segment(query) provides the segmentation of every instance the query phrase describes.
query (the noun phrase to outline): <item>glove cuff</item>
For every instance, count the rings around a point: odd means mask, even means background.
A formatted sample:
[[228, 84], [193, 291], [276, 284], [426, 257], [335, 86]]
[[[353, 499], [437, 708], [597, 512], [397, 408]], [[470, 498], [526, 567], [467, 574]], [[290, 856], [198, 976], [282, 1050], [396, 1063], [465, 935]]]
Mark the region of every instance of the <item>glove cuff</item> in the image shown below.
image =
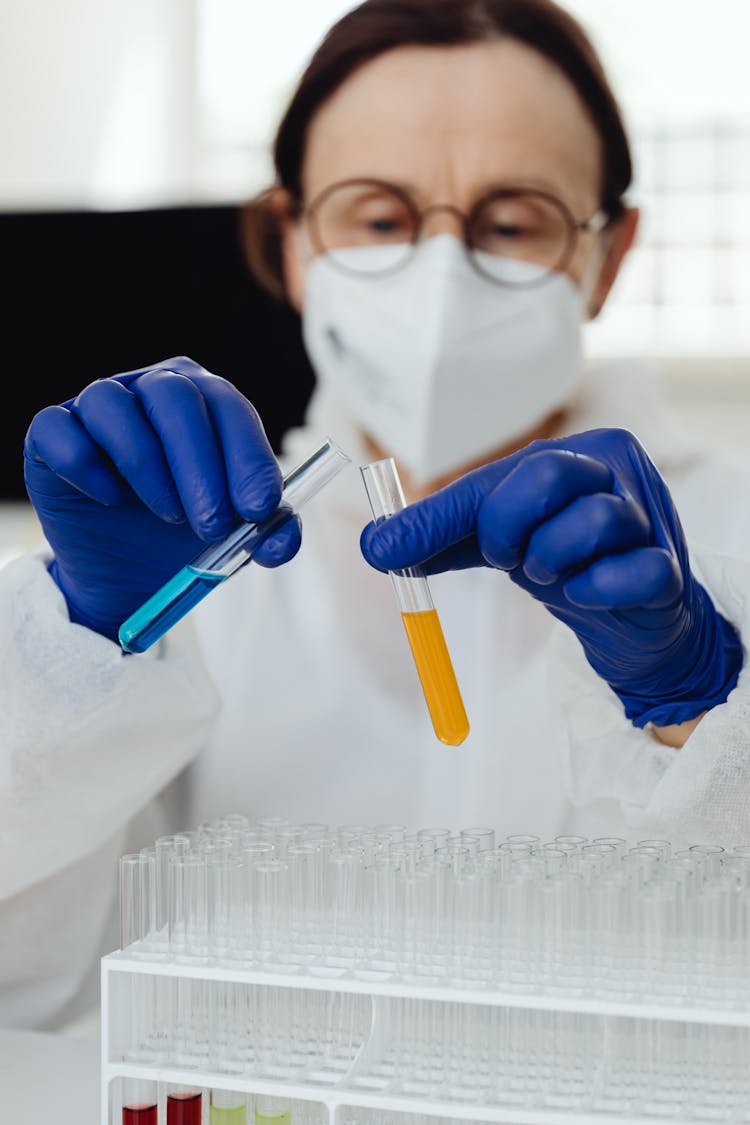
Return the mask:
[[100, 635], [105, 637], [119, 645], [118, 632], [120, 628], [116, 625], [108, 625], [95, 621], [83, 614], [69, 597], [59, 569], [57, 559], [53, 558], [48, 567], [48, 572], [62, 593], [66, 602], [70, 623], [81, 625]]
[[[664, 660], [665, 673], [662, 683], [655, 682], [653, 691], [634, 693], [614, 689], [624, 705], [626, 717], [639, 729], [651, 723], [658, 726], [676, 725], [695, 718], [725, 701], [737, 683], [743, 660], [743, 651], [740, 637], [733, 625], [717, 611], [705, 589], [695, 582], [694, 627], [682, 641], [679, 652], [665, 653]], [[676, 678], [681, 686], [675, 690]], [[689, 664], [692, 653], [696, 658]], [[680, 671], [680, 664], [687, 665]]]

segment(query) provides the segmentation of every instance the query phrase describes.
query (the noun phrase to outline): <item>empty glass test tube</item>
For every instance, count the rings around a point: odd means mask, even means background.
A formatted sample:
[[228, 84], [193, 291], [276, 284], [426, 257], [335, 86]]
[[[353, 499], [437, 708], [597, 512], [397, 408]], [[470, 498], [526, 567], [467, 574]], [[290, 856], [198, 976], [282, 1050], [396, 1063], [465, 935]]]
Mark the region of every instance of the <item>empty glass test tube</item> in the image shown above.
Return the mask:
[[284, 478], [281, 505], [271, 516], [257, 523], [243, 521], [221, 542], [208, 546], [152, 596], [121, 625], [118, 636], [121, 646], [126, 652], [141, 653], [147, 650], [214, 589], [252, 559], [255, 548], [287, 519], [291, 511], [296, 512], [343, 468], [350, 463], [350, 459], [331, 438], [327, 438], [314, 452]]
[[[445, 745], [460, 745], [470, 732], [468, 720], [438, 615], [433, 603], [426, 576], [418, 566], [390, 573], [408, 639], [436, 736]], [[388, 458], [362, 466], [361, 472], [374, 519], [378, 523], [406, 507], [406, 502], [394, 459]]]

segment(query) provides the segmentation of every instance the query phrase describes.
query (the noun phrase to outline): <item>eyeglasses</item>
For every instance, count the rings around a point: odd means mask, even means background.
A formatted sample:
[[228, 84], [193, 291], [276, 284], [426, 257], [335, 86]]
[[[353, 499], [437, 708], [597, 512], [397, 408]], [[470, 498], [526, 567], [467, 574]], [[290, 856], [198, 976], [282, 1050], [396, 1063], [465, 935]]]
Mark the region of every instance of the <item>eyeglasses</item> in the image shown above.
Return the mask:
[[530, 286], [545, 280], [552, 273], [563, 271], [570, 261], [580, 232], [600, 232], [610, 220], [602, 210], [586, 220], [578, 221], [563, 202], [545, 191], [519, 187], [501, 187], [480, 198], [466, 214], [450, 204], [437, 204], [420, 210], [410, 195], [396, 185], [374, 179], [353, 179], [329, 185], [301, 212], [307, 222], [314, 253], [325, 254], [333, 265], [351, 274], [376, 277], [401, 269], [414, 255], [426, 217], [442, 211], [452, 214], [461, 221], [464, 245], [471, 265], [489, 281], [502, 286]]

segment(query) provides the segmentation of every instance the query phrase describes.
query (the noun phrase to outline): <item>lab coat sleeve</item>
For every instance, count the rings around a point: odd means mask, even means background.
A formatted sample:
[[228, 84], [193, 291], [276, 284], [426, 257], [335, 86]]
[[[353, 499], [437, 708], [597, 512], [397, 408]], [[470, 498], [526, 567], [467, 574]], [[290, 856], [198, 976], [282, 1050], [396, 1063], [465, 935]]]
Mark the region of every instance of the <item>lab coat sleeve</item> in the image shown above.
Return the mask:
[[119, 646], [85, 628], [70, 623], [64, 599], [47, 572], [48, 557], [45, 548], [19, 558], [0, 569], [0, 713], [3, 731], [0, 751], [0, 913], [18, 895], [82, 861], [102, 848], [186, 766], [204, 744], [219, 709], [218, 695], [201, 662], [190, 628], [181, 623], [156, 655], [124, 656]]
[[750, 660], [747, 653], [750, 636], [750, 562], [691, 549], [692, 568], [708, 590], [721, 613], [735, 625], [743, 641], [744, 661], [738, 682], [725, 703], [706, 714], [680, 750], [664, 746], [649, 729], [638, 730], [627, 721], [618, 697], [593, 673], [575, 636], [561, 625], [550, 651], [550, 688], [556, 714], [563, 727], [569, 795], [572, 805], [602, 822], [621, 827], [631, 838], [659, 837], [671, 839], [683, 847], [696, 842], [734, 845], [750, 839]]

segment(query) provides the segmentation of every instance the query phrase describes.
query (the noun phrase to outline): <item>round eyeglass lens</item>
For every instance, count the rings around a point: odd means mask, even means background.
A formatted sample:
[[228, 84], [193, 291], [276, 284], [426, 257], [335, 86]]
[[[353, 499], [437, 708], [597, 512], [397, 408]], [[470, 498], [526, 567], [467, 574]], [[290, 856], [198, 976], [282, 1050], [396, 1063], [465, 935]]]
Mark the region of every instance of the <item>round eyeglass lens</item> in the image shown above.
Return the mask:
[[336, 265], [353, 273], [376, 274], [396, 269], [408, 260], [418, 233], [419, 218], [407, 198], [388, 186], [373, 182], [363, 181], [336, 185], [326, 191], [313, 202], [308, 213], [309, 228], [316, 252], [328, 254]]
[[478, 269], [493, 280], [506, 284], [531, 284], [565, 265], [573, 248], [575, 237], [575, 224], [563, 206], [543, 194], [530, 191], [504, 191], [488, 197], [477, 205], [471, 216], [468, 232], [470, 249]]

